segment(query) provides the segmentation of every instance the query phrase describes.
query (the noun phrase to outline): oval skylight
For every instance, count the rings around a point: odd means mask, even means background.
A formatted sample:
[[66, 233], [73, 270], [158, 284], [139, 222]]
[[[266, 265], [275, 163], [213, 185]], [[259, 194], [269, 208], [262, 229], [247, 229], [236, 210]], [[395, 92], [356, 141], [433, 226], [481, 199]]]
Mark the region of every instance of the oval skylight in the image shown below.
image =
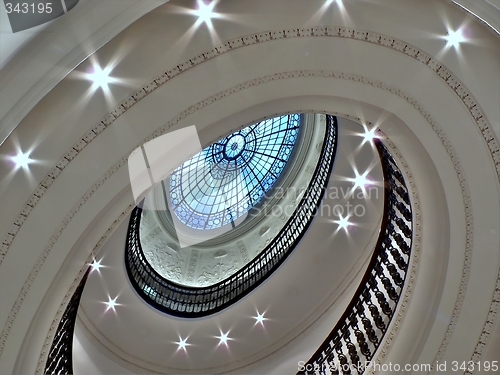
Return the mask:
[[300, 114], [290, 114], [267, 119], [244, 128], [207, 147], [173, 171], [169, 183], [171, 210], [181, 222], [189, 227], [200, 230], [215, 229], [231, 223], [246, 213], [262, 199], [279, 177], [289, 159], [298, 136], [300, 124]]

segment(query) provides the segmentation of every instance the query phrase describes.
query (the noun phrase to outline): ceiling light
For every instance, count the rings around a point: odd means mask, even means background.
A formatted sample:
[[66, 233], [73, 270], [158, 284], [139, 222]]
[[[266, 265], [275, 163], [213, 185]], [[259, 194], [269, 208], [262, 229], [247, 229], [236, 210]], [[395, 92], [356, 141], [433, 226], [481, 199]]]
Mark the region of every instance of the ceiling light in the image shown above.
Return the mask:
[[365, 186], [369, 185], [371, 181], [369, 181], [366, 177], [368, 173], [368, 171], [361, 175], [358, 171], [355, 170], [355, 178], [349, 179], [354, 183], [353, 190], [353, 191], [359, 188], [363, 191], [364, 191]]
[[113, 299], [110, 298], [112, 297], [108, 297], [109, 301], [104, 303], [107, 305], [106, 311], [110, 310], [108, 309], [113, 309], [111, 310], [115, 311], [115, 307], [119, 304], [116, 303], [117, 297], [116, 297]]
[[223, 19], [227, 17], [222, 14], [214, 12], [214, 9], [219, 0], [197, 0], [195, 8], [184, 8], [183, 13], [185, 13], [196, 17], [196, 21], [194, 22], [192, 26], [187, 32], [183, 38], [187, 38], [186, 42], [195, 35], [196, 29], [197, 31], [201, 25], [205, 24], [209, 32], [209, 35], [214, 45], [220, 44], [222, 42], [215, 29], [213, 23], [212, 24], [213, 19]]
[[101, 260], [97, 261], [95, 258], [91, 264], [90, 263], [91, 268], [91, 272], [95, 271], [99, 271], [99, 269], [103, 266], [99, 263], [101, 263]]
[[377, 129], [378, 128], [374, 127], [371, 129], [365, 126], [365, 131], [362, 135], [364, 139], [363, 138], [363, 144], [367, 142], [371, 144], [372, 144], [374, 139], [378, 138], [377, 137], [375, 133]]
[[264, 320], [269, 320], [266, 318], [264, 318], [264, 314], [266, 313], [259, 314], [261, 313], [257, 312], [257, 316], [254, 317], [255, 320], [256, 318], [256, 322], [255, 324], [261, 323], [259, 324], [263, 325]]
[[445, 37], [445, 38], [447, 42], [447, 46], [452, 46], [456, 48], [458, 47], [460, 43], [464, 42], [466, 40], [463, 34], [461, 29], [454, 31], [449, 31]]
[[335, 4], [338, 8], [340, 11], [344, 12], [344, 5], [342, 0], [326, 0], [322, 8], [325, 9], [329, 7], [330, 5]]
[[186, 351], [186, 347], [190, 345], [190, 344], [187, 343], [187, 337], [184, 339], [183, 340], [180, 336], [179, 338], [180, 342], [174, 342], [178, 345], [178, 349], [176, 350], [179, 350], [184, 349], [182, 350]]
[[10, 159], [15, 163], [15, 166], [17, 170], [19, 168], [28, 169], [30, 163], [35, 162], [29, 157], [29, 153], [24, 153], [20, 152], [15, 156]]
[[93, 88], [101, 87], [102, 89], [107, 88], [108, 84], [114, 82], [114, 78], [109, 77], [109, 73], [110, 73], [109, 69], [101, 69], [98, 65], [94, 65], [94, 72], [87, 75], [87, 78], [93, 81]]
[[208, 4], [204, 4], [206, 3], [202, 0], [198, 0], [198, 9], [193, 12], [197, 17], [198, 15], [198, 22], [201, 23], [205, 23], [210, 24], [211, 20], [215, 15], [213, 11], [213, 9], [215, 5], [215, 1], [212, 1]]
[[222, 333], [221, 331], [221, 336], [215, 336], [220, 340], [218, 345], [225, 344], [227, 347], [227, 342], [232, 339], [228, 337], [229, 332], [225, 333]]
[[344, 217], [343, 218], [340, 214], [339, 216], [340, 218], [339, 220], [335, 220], [334, 223], [338, 224], [338, 229], [336, 230], [344, 229], [346, 232], [347, 230], [349, 225], [352, 225], [352, 223], [348, 221], [349, 217], [348, 216]]

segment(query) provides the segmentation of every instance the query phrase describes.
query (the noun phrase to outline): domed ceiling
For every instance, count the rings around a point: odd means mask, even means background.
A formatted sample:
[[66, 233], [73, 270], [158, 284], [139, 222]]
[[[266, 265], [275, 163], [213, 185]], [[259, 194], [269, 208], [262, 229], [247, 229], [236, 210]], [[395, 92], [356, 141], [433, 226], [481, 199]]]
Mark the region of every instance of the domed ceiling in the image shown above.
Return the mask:
[[[372, 157], [360, 136], [360, 124], [375, 124], [390, 138], [408, 170], [411, 190], [420, 196], [420, 235], [414, 243], [421, 245], [421, 255], [414, 260], [401, 309], [377, 358], [382, 361], [432, 363], [456, 360], [499, 360], [499, 179], [500, 173], [499, 55], [498, 32], [481, 22], [498, 25], [498, 0], [411, 0], [335, 1], [327, 0], [219, 1], [209, 13], [199, 13], [196, 1], [171, 1], [150, 12], [164, 1], [116, 2], [81, 0], [73, 10], [47, 26], [43, 33], [18, 35], [9, 42], [16, 52], [2, 69], [2, 96], [0, 138], [2, 159], [0, 274], [2, 283], [0, 317], [3, 327], [0, 339], [0, 367], [7, 373], [43, 373], [49, 349], [70, 297], [94, 258], [104, 266], [91, 272], [82, 301], [75, 339], [75, 373], [175, 373], [226, 372], [295, 373], [299, 361], [307, 359], [337, 322], [347, 296], [370, 249], [373, 225], [379, 221], [377, 207], [366, 204], [366, 218], [316, 217], [294, 254], [281, 265], [282, 269], [229, 310], [191, 322], [163, 314], [140, 300], [129, 284], [122, 262], [126, 223], [135, 204], [126, 167], [130, 152], [154, 138], [195, 125], [202, 146], [209, 145], [249, 124], [286, 113], [307, 112], [329, 113], [356, 120], [357, 125], [340, 135], [363, 159], [338, 149], [346, 167], [334, 171], [335, 186], [350, 190], [357, 173], [364, 174]], [[263, 248], [279, 218], [257, 229], [248, 243]], [[199, 246], [200, 252], [229, 239], [223, 234]], [[105, 71], [112, 82], [92, 82], [92, 71]], [[165, 216], [158, 221], [161, 228], [168, 228]], [[247, 227], [243, 224], [231, 230], [237, 233]], [[325, 201], [328, 208], [339, 202]], [[27, 165], [15, 164], [23, 157]]]
[[172, 212], [185, 225], [193, 229], [204, 230], [216, 229], [229, 224], [234, 226], [234, 222], [257, 204], [272, 187], [283, 171], [295, 145], [300, 125], [300, 115], [296, 114], [268, 119], [244, 128], [212, 144], [174, 170], [170, 177], [167, 190]]
[[[241, 268], [260, 253], [278, 233], [285, 224], [285, 220], [273, 221], [273, 217], [284, 215], [288, 218], [292, 214], [311, 179], [312, 173], [317, 163], [323, 141], [326, 120], [324, 115], [304, 114], [295, 114], [276, 117], [246, 127], [214, 143], [173, 171], [171, 177], [149, 194], [143, 206], [140, 230], [141, 245], [147, 262], [164, 278], [186, 286], [208, 286], [225, 279]], [[244, 138], [241, 133], [252, 139], [253, 145], [243, 144], [240, 154], [230, 160], [223, 157], [224, 150], [218, 151], [219, 162], [213, 162], [214, 151], [224, 146], [229, 148], [234, 137]], [[181, 203], [185, 206], [184, 211], [192, 210], [191, 216], [181, 218], [177, 217]], [[160, 210], [157, 201], [168, 200], [168, 210]], [[205, 226], [200, 225], [191, 223], [195, 216], [204, 218]], [[277, 205], [283, 207], [282, 214], [272, 209]], [[178, 200], [177, 195], [184, 196], [184, 200]], [[213, 178], [212, 172], [217, 173]]]

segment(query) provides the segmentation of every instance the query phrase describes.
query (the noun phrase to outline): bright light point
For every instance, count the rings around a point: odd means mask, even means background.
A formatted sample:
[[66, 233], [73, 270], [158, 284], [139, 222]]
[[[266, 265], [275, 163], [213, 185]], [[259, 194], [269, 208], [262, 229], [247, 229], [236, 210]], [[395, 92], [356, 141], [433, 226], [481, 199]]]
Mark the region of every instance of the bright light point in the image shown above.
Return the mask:
[[344, 217], [343, 218], [340, 214], [339, 216], [340, 218], [339, 220], [335, 220], [334, 223], [338, 224], [338, 230], [343, 229], [346, 231], [347, 231], [349, 225], [352, 225], [352, 223], [348, 221], [348, 216]]
[[98, 260], [94, 259], [90, 266], [92, 267], [91, 272], [95, 271], [99, 271], [99, 269], [103, 266], [99, 263], [101, 263], [101, 260], [97, 261]]
[[328, 7], [329, 6], [332, 4], [335, 4], [342, 10], [344, 6], [342, 0], [326, 0], [324, 4], [324, 6]]
[[190, 344], [187, 343], [187, 338], [183, 339], [179, 337], [180, 342], [175, 342], [178, 346], [178, 350], [183, 349], [185, 351], [186, 351], [186, 347], [190, 345]]
[[364, 190], [365, 187], [370, 184], [371, 180], [370, 182], [366, 177], [368, 173], [368, 171], [361, 175], [356, 171], [355, 172], [355, 178], [351, 179], [350, 180], [354, 183], [353, 190], [355, 190], [358, 188]]
[[376, 127], [370, 129], [367, 127], [365, 127], [365, 133], [362, 135], [364, 139], [362, 144], [366, 143], [367, 142], [371, 144], [372, 144], [374, 139], [378, 137], [376, 135], [375, 133], [377, 129]]
[[466, 40], [460, 29], [456, 31], [449, 31], [447, 35], [445, 37], [448, 46], [458, 47], [460, 43], [464, 42]]
[[257, 312], [257, 316], [254, 317], [255, 320], [256, 318], [256, 323], [254, 324], [258, 324], [259, 323], [263, 325], [263, 322], [268, 319], [264, 317], [264, 313], [260, 314], [261, 313]]
[[115, 311], [115, 307], [119, 304], [116, 303], [117, 297], [116, 297], [113, 299], [110, 298], [112, 297], [108, 297], [109, 301], [104, 303], [107, 305], [106, 311], [110, 310], [108, 309], [113, 309], [111, 310]]
[[204, 4], [206, 3], [202, 0], [198, 0], [198, 9], [193, 12], [197, 17], [198, 15], [198, 22], [203, 23], [210, 23], [212, 18], [215, 16], [213, 12], [213, 9], [215, 5], [215, 1], [210, 2], [209, 4]]
[[98, 65], [94, 66], [94, 72], [86, 75], [88, 79], [93, 81], [93, 88], [101, 87], [102, 88], [107, 88], [108, 84], [114, 82], [113, 78], [109, 77], [109, 69], [102, 70]]
[[222, 333], [221, 331], [221, 336], [215, 336], [220, 340], [218, 345], [225, 344], [227, 347], [227, 342], [232, 339], [228, 337], [229, 332], [225, 333]]
[[29, 157], [29, 153], [24, 153], [20, 152], [15, 156], [10, 159], [16, 164], [16, 169], [19, 168], [28, 169], [30, 163], [34, 161]]

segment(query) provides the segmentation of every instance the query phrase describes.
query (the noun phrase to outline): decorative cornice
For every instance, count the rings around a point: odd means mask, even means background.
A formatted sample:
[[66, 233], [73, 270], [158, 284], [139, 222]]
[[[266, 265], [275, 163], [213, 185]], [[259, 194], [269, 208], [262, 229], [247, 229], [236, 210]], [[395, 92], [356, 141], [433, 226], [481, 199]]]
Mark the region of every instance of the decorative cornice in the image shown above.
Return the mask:
[[[343, 27], [320, 26], [316, 27], [283, 29], [254, 34], [229, 40], [223, 44], [206, 51], [168, 70], [148, 83], [124, 100], [78, 141], [56, 164], [37, 187], [12, 225], [0, 245], [0, 265], [24, 222], [40, 199], [65, 168], [84, 148], [117, 119], [142, 99], [174, 77], [200, 64], [213, 59], [234, 49], [274, 40], [308, 37], [335, 37], [356, 40], [386, 47], [405, 54], [433, 70], [452, 90], [464, 104], [480, 130], [487, 145], [496, 168], [497, 177], [500, 181], [500, 149], [491, 126], [479, 104], [466, 87], [445, 66], [428, 54], [401, 40], [380, 34]], [[242, 83], [199, 102], [182, 112], [141, 142], [138, 146], [167, 132], [169, 128], [196, 111], [234, 93], [256, 85], [276, 80], [303, 77], [325, 77], [351, 80], [381, 88], [405, 99], [416, 108], [431, 125], [448, 151], [453, 149], [443, 130], [434, 123], [429, 113], [425, 111], [417, 101], [396, 88], [358, 75], [332, 72], [303, 70], [275, 74]], [[16, 316], [31, 286], [53, 247], [65, 228], [83, 205], [104, 182], [122, 166], [127, 162], [123, 157], [95, 184], [89, 189], [68, 214], [51, 238], [48, 245], [37, 260], [16, 301], [3, 328], [0, 338], [0, 357], [2, 352]], [[465, 293], [463, 283], [468, 281], [471, 259], [472, 234], [467, 233], [466, 255], [462, 271], [461, 285], [450, 324], [436, 358], [442, 356], [454, 329]], [[487, 319], [482, 337], [476, 348], [476, 357], [480, 358], [483, 346], [478, 345], [488, 338], [490, 331]], [[458, 158], [449, 152], [460, 181], [465, 180]], [[470, 199], [466, 202], [466, 219], [472, 223], [472, 210]], [[495, 319], [498, 309], [495, 298], [491, 302], [490, 315]], [[463, 193], [468, 190], [466, 183], [462, 188]]]

